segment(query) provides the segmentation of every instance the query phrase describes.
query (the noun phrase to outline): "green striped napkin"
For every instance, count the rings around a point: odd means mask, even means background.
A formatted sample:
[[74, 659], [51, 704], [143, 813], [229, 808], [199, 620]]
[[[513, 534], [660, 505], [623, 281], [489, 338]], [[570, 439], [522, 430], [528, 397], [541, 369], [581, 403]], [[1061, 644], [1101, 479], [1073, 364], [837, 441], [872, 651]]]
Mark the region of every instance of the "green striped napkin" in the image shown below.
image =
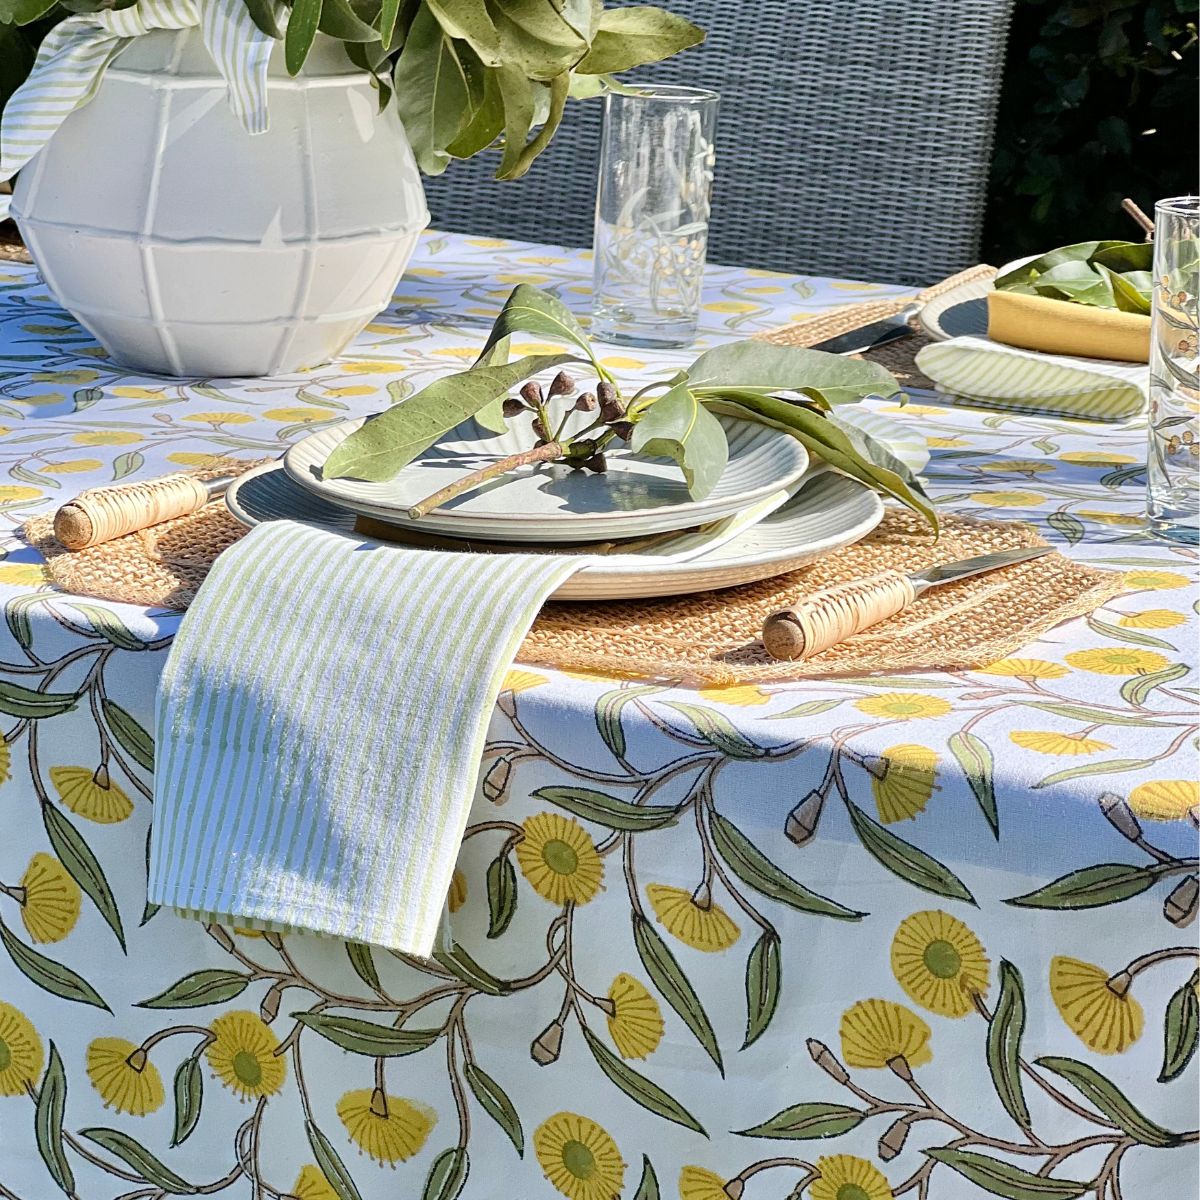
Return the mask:
[[927, 345], [916, 354], [915, 365], [942, 391], [965, 402], [999, 409], [1109, 421], [1130, 417], [1144, 409], [1149, 378], [1147, 365], [1054, 355], [1025, 350], [976, 337], [960, 337]]
[[159, 699], [149, 898], [200, 919], [255, 928], [317, 932], [424, 956], [431, 953], [474, 792], [487, 729], [506, 671], [546, 596], [589, 560], [579, 556], [456, 554], [384, 546], [289, 521], [262, 524], [220, 556], [183, 621], [164, 672]]

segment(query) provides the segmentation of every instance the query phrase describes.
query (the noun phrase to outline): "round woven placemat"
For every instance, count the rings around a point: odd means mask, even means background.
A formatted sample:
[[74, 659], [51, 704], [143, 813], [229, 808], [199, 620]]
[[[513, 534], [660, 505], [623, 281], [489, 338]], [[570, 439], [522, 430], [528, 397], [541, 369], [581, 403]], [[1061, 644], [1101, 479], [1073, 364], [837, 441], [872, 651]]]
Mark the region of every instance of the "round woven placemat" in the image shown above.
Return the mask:
[[[1121, 590], [1121, 576], [1080, 565], [1056, 553], [991, 574], [930, 590], [910, 610], [803, 663], [777, 662], [767, 656], [758, 638], [764, 617], [825, 586], [868, 577], [888, 568], [910, 571], [995, 550], [1044, 544], [1029, 525], [944, 515], [941, 536], [936, 541], [921, 519], [905, 510], [890, 509], [875, 533], [802, 569], [754, 584], [682, 597], [591, 604], [553, 603], [546, 605], [516, 656], [523, 663], [593, 672], [712, 684], [782, 681], [823, 675], [966, 668], [988, 664], [1009, 655], [1062, 620], [1094, 610]], [[54, 540], [50, 517], [39, 518], [24, 526], [24, 536], [44, 555], [50, 578], [62, 591], [154, 607], [185, 610], [218, 554], [247, 532], [218, 502], [196, 513], [80, 551], [69, 552]], [[222, 463], [203, 474], [226, 474], [254, 465]]]

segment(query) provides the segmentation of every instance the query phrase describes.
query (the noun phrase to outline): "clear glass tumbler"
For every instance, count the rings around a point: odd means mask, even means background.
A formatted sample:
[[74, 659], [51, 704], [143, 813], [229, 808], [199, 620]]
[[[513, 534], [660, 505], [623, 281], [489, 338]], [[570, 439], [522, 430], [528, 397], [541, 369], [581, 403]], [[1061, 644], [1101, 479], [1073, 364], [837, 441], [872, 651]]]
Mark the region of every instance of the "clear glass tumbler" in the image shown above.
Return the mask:
[[607, 94], [597, 194], [594, 252], [593, 336], [601, 340], [642, 347], [675, 347], [689, 344], [696, 335], [705, 260], [715, 155], [714, 144], [718, 98], [714, 91], [689, 87], [645, 85]]
[[1186, 196], [1157, 202], [1155, 216], [1147, 474], [1147, 514], [1150, 531], [1159, 537], [1192, 545], [1200, 544], [1200, 294], [1200, 196]]

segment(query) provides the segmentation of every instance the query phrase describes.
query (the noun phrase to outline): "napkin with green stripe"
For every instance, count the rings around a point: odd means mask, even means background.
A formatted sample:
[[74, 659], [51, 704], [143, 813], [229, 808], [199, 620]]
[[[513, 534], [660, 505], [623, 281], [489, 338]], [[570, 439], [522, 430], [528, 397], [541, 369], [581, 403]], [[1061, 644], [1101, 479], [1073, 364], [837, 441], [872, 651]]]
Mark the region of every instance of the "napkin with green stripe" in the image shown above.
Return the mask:
[[944, 393], [969, 403], [999, 409], [1107, 421], [1120, 420], [1137, 414], [1145, 406], [1149, 372], [1146, 365], [1049, 354], [1021, 349], [978, 337], [958, 337], [924, 346], [916, 355], [915, 364]]
[[476, 785], [486, 733], [505, 674], [545, 598], [589, 559], [571, 555], [441, 553], [376, 544], [291, 522], [262, 524], [220, 556], [182, 622], [163, 675], [158, 707], [154, 821], [151, 836], [149, 895], [152, 901], [209, 921], [278, 931], [305, 930], [428, 956], [432, 950]]

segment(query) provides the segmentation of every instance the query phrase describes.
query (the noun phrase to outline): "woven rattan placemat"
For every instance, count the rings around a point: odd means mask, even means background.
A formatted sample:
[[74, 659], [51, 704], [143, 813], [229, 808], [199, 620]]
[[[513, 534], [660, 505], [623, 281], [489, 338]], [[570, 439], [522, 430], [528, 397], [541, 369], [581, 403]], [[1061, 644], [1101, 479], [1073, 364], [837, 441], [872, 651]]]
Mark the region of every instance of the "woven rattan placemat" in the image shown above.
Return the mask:
[[[1080, 565], [1055, 553], [995, 574], [931, 590], [907, 612], [804, 663], [774, 662], [764, 652], [757, 637], [765, 616], [822, 587], [896, 568], [908, 571], [997, 549], [1043, 544], [1029, 525], [944, 516], [941, 537], [936, 541], [921, 520], [904, 510], [890, 509], [881, 524], [866, 540], [828, 555], [808, 567], [760, 583], [684, 597], [590, 604], [562, 603], [546, 605], [517, 656], [524, 663], [598, 672], [713, 684], [782, 681], [822, 675], [961, 668], [984, 665], [1009, 655], [1060, 621], [1092, 611], [1121, 590], [1121, 576]], [[68, 552], [54, 540], [49, 517], [36, 519], [24, 528], [25, 537], [46, 556], [48, 573], [58, 588], [75, 594], [180, 610], [187, 607], [217, 555], [247, 531], [216, 502], [200, 512], [81, 551]]]
[[[755, 339], [783, 345], [810, 347], [832, 337], [893, 316], [912, 302], [908, 298], [883, 298], [840, 306], [794, 323], [754, 335]], [[915, 318], [909, 322], [912, 332], [910, 336], [887, 343], [864, 354], [849, 356], [867, 359], [883, 366], [895, 376], [901, 385], [935, 391], [937, 386], [916, 368], [915, 355], [933, 340], [926, 335]], [[918, 299], [925, 302], [964, 283], [979, 279], [991, 279], [996, 273], [996, 268], [986, 265], [977, 265], [932, 285], [920, 293]]]

